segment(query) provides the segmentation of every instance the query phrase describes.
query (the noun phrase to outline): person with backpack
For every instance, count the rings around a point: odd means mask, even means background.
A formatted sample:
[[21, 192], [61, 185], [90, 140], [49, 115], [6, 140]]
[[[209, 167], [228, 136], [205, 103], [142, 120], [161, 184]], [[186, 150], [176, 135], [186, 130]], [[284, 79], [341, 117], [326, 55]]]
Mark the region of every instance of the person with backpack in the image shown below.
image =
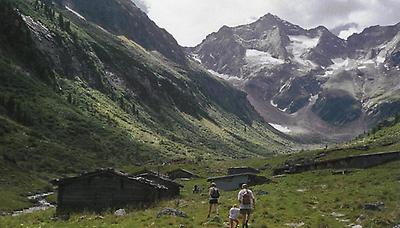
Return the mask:
[[220, 196], [219, 189], [217, 188], [215, 183], [211, 183], [209, 190], [209, 209], [207, 218], [209, 218], [213, 207], [217, 215], [219, 215], [218, 208], [218, 199]]
[[240, 204], [240, 213], [242, 216], [243, 221], [242, 222], [242, 228], [248, 228], [248, 221], [250, 220], [250, 216], [255, 206], [256, 201], [252, 191], [249, 189], [247, 184], [243, 184], [241, 189], [238, 194], [238, 200]]

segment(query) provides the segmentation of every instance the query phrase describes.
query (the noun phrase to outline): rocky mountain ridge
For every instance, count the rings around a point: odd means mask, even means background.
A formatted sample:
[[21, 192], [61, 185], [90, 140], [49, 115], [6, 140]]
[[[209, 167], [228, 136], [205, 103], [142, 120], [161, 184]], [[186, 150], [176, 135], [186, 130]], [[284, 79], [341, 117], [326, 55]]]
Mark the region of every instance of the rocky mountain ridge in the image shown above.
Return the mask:
[[219, 31], [207, 36], [200, 45], [186, 49], [190, 55], [216, 76], [229, 81], [246, 92], [253, 105], [266, 121], [279, 126], [291, 135], [304, 139], [309, 138], [314, 140], [318, 134], [318, 141], [323, 139], [337, 141], [346, 140], [366, 131], [378, 122], [400, 111], [399, 103], [400, 61], [400, 23], [392, 26], [375, 26], [365, 29], [361, 34], [354, 34], [346, 40], [341, 39], [322, 26], [311, 29], [304, 29], [271, 14], [267, 14], [251, 24], [232, 27], [223, 26]]

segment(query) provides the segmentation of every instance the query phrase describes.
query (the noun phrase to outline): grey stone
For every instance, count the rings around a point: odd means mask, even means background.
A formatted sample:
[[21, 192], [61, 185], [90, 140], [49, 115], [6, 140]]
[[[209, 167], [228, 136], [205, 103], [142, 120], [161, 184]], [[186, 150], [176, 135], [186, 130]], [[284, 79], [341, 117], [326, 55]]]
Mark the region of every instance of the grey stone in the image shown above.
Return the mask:
[[376, 202], [374, 203], [368, 203], [364, 204], [364, 209], [368, 210], [381, 211], [385, 208], [385, 206], [383, 202]]
[[182, 211], [176, 209], [170, 208], [165, 208], [161, 210], [157, 213], [157, 218], [161, 218], [160, 217], [168, 215], [169, 216], [174, 216], [178, 217], [187, 218], [188, 216], [187, 214]]
[[114, 214], [114, 215], [119, 216], [126, 216], [127, 214], [125, 210], [126, 209], [119, 209], [115, 211]]

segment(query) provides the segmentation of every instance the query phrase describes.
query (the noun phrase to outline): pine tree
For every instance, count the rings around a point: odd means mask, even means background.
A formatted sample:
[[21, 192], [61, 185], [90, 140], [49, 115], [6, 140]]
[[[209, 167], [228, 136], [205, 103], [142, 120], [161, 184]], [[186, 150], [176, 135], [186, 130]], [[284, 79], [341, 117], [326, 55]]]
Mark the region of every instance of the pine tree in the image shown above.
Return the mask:
[[62, 14], [60, 13], [58, 17], [58, 22], [61, 29], [64, 29], [64, 19]]
[[71, 93], [69, 93], [67, 99], [68, 103], [72, 104], [73, 103], [73, 99]]
[[64, 25], [64, 29], [67, 33], [71, 33], [70, 21], [66, 20], [65, 19]]

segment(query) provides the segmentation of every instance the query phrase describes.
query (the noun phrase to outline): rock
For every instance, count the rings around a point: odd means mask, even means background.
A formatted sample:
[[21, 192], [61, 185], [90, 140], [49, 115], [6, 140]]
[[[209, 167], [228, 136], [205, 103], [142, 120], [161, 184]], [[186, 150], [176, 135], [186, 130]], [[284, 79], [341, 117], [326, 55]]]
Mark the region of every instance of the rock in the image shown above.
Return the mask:
[[274, 178], [281, 178], [287, 176], [284, 174], [279, 174], [281, 175], [276, 175], [272, 177]]
[[304, 189], [298, 189], [295, 191], [300, 192], [304, 192], [308, 190]]
[[348, 174], [354, 172], [353, 170], [334, 170], [333, 172], [332, 170], [332, 175], [343, 175]]
[[360, 223], [367, 218], [365, 216], [361, 214], [356, 220], [356, 223]]
[[303, 226], [306, 224], [303, 222], [299, 222], [301, 223], [286, 223], [285, 225], [290, 227], [294, 227], [294, 228]]
[[354, 225], [350, 228], [362, 228], [362, 226], [360, 225]]
[[181, 224], [180, 223], [179, 228], [185, 228], [185, 225]]
[[264, 195], [268, 195], [269, 193], [267, 191], [259, 190], [255, 192], [255, 194], [260, 196]]
[[383, 202], [376, 202], [374, 203], [368, 203], [364, 204], [364, 209], [368, 210], [381, 211], [385, 208], [385, 206]]
[[189, 216], [185, 213], [179, 210], [171, 208], [165, 208], [161, 210], [157, 213], [157, 218], [159, 218], [166, 215], [179, 217], [186, 218]]
[[334, 212], [333, 213], [332, 211], [331, 216], [339, 218], [337, 217], [344, 217], [345, 215], [340, 213]]
[[396, 225], [392, 228], [400, 228], [400, 224]]
[[215, 224], [223, 224], [223, 220], [217, 215], [215, 216], [207, 221], [208, 222], [204, 223], [204, 225]]
[[115, 211], [114, 214], [114, 215], [119, 216], [126, 216], [127, 214], [125, 210], [126, 209], [119, 209]]
[[222, 223], [222, 219], [217, 215], [218, 216], [214, 216], [209, 222], [218, 223]]

